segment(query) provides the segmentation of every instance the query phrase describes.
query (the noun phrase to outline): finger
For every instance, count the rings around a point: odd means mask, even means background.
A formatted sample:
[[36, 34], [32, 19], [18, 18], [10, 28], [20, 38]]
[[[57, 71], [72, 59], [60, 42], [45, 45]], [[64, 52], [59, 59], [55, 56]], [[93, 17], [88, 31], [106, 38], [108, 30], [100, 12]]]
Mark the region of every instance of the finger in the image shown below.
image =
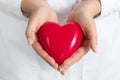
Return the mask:
[[67, 70], [66, 69], [62, 71], [61, 74], [64, 75], [65, 74]]
[[40, 9], [37, 11], [36, 11], [33, 13], [32, 14], [28, 22], [27, 28], [26, 31], [26, 36], [28, 40], [29, 44], [33, 44], [33, 43], [35, 39], [36, 34], [39, 28], [45, 21], [46, 19], [47, 21], [47, 15], [45, 11], [46, 10], [43, 10], [42, 8]]
[[35, 39], [35, 37], [39, 27], [40, 27], [40, 24], [43, 24], [43, 20], [42, 22], [39, 22], [39, 25], [35, 19], [30, 19], [28, 23], [28, 25], [26, 31], [26, 36], [30, 45], [33, 44], [33, 43]]
[[39, 43], [40, 42], [35, 41], [33, 45], [32, 46], [37, 53], [49, 64], [53, 67], [53, 68], [58, 69], [58, 65], [52, 57], [48, 55], [48, 53], [44, 51]]
[[59, 66], [59, 71], [61, 72], [67, 69], [72, 65], [76, 63], [89, 51], [89, 47], [87, 46], [85, 47], [80, 47], [73, 55], [63, 62], [64, 63]]
[[[98, 40], [97, 35], [96, 25], [92, 19], [86, 26], [85, 28], [87, 28], [83, 30], [85, 30], [85, 35], [87, 39], [89, 40], [90, 48], [95, 52], [97, 52], [97, 44]], [[88, 36], [86, 36], [86, 35], [87, 35]]]

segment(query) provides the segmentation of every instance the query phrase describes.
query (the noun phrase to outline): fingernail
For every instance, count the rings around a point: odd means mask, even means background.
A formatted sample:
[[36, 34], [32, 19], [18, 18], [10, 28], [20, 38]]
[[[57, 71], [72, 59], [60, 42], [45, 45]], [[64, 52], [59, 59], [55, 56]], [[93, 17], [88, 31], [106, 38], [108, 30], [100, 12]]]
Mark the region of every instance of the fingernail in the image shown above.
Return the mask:
[[94, 50], [95, 53], [97, 53], [97, 45], [95, 45]]
[[62, 75], [64, 75], [64, 72], [61, 72]]
[[58, 64], [56, 62], [55, 67], [55, 69], [58, 69]]
[[64, 69], [62, 66], [60, 69], [60, 71], [61, 73]]
[[31, 45], [32, 45], [32, 38], [29, 37], [28, 40], [28, 44]]

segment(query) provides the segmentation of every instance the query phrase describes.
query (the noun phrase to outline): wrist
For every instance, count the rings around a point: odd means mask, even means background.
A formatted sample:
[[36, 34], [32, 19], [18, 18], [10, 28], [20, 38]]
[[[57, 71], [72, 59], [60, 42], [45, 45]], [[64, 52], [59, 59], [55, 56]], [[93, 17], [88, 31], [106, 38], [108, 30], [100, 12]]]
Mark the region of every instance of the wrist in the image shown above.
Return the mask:
[[92, 14], [93, 18], [99, 16], [101, 12], [101, 1], [99, 0], [93, 0], [93, 6], [91, 12], [92, 10]]
[[46, 5], [46, 1], [42, 0], [34, 0], [36, 1], [32, 0], [22, 0], [21, 7], [22, 11], [26, 13], [29, 13], [30, 14], [40, 8], [45, 6]]
[[83, 0], [82, 4], [80, 4], [84, 7], [82, 7], [83, 9], [86, 13], [87, 14], [93, 17], [93, 18], [101, 13], [101, 5], [100, 0]]

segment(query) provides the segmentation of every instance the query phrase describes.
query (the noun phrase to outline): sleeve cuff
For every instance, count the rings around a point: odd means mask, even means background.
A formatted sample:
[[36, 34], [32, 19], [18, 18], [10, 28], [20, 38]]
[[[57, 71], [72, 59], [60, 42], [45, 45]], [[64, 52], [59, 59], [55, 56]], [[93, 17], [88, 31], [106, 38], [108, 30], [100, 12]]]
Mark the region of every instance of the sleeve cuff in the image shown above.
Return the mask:
[[107, 15], [120, 10], [120, 4], [119, 0], [101, 0], [101, 7], [102, 5], [101, 15]]
[[21, 1], [23, 0], [0, 0], [0, 10], [6, 14], [18, 19], [24, 19], [25, 17], [22, 12], [21, 9]]

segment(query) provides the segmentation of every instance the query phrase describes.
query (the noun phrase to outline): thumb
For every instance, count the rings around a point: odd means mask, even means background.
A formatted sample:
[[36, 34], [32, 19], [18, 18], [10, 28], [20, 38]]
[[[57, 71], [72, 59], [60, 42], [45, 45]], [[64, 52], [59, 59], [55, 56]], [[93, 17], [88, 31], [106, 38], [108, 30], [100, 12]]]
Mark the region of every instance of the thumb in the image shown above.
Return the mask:
[[26, 31], [26, 35], [28, 42], [29, 45], [32, 45], [34, 42], [36, 38], [36, 33], [34, 29], [31, 25], [28, 25]]
[[37, 38], [36, 37], [37, 32], [39, 28], [39, 27], [45, 22], [41, 20], [41, 21], [36, 18], [36, 16], [31, 16], [29, 20], [28, 25], [26, 31], [26, 36], [29, 44], [32, 45]]
[[28, 40], [28, 42], [31, 46], [37, 38], [36, 39], [36, 34], [39, 28], [44, 22], [46, 18], [46, 16], [44, 12], [44, 10], [43, 12], [40, 8], [40, 10], [38, 10], [33, 13], [32, 14], [29, 19], [28, 24], [26, 31], [26, 36]]
[[96, 25], [94, 21], [90, 22], [90, 23], [86, 29], [87, 37], [89, 41], [90, 47], [96, 54], [97, 52], [97, 45], [98, 41], [97, 34]]

